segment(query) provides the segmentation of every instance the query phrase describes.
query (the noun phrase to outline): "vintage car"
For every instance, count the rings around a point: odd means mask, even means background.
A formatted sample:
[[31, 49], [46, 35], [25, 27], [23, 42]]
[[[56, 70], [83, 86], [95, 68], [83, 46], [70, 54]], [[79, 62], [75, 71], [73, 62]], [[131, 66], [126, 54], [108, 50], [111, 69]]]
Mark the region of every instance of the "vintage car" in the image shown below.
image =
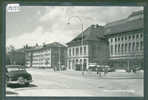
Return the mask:
[[89, 63], [88, 66], [88, 70], [91, 71], [96, 71], [97, 69], [97, 64], [95, 63]]
[[6, 84], [8, 85], [12, 84], [25, 85], [29, 85], [30, 83], [31, 81], [32, 83], [32, 77], [30, 73], [28, 73], [24, 67], [25, 66], [15, 65], [6, 65], [5, 69], [6, 67]]

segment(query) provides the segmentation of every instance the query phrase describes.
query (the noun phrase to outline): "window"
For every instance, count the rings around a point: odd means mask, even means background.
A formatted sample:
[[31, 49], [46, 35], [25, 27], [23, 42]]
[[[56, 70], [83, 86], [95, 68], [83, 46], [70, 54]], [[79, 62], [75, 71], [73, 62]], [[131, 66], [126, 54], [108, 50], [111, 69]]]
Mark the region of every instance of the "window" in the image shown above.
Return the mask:
[[79, 48], [76, 48], [76, 55], [79, 55]]
[[118, 44], [118, 53], [120, 53], [120, 44]]
[[82, 59], [80, 59], [80, 64], [82, 64]]
[[129, 43], [128, 48], [129, 53], [131, 49], [131, 43]]
[[76, 59], [76, 64], [78, 64], [78, 59]]
[[84, 46], [84, 55], [86, 55], [86, 46]]
[[80, 55], [82, 55], [82, 47], [80, 47]]
[[110, 49], [110, 53], [112, 56], [113, 52], [113, 45], [111, 45]]
[[75, 55], [74, 51], [76, 50], [73, 48], [73, 57]]
[[131, 36], [129, 36], [129, 41], [131, 38]]
[[142, 32], [140, 35], [141, 39], [143, 36]]
[[127, 36], [125, 36], [125, 40], [127, 40]]
[[133, 52], [135, 49], [135, 43], [133, 41], [132, 48]]
[[132, 38], [135, 39], [135, 35], [133, 35]]
[[140, 44], [140, 50], [143, 50], [143, 41], [141, 41]]
[[127, 52], [127, 44], [125, 44], [125, 52]]
[[140, 50], [139, 49], [139, 42], [137, 42], [136, 45], [136, 51]]
[[117, 38], [115, 38], [115, 43], [117, 40]]
[[120, 37], [118, 37], [118, 41], [120, 41]]
[[122, 42], [123, 41], [123, 37], [121, 37]]
[[137, 40], [139, 38], [139, 34], [137, 34], [136, 37]]
[[123, 43], [121, 46], [121, 51], [123, 54], [124, 45]]
[[115, 55], [117, 52], [117, 45], [115, 45]]
[[69, 56], [71, 56], [71, 48], [69, 48]]

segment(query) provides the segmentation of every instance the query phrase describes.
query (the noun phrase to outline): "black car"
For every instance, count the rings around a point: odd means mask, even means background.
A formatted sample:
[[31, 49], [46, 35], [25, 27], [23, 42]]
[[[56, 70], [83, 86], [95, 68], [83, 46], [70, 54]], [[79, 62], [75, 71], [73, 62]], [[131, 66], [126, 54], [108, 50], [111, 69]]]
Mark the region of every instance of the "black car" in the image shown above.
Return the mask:
[[32, 77], [30, 73], [28, 73], [24, 67], [19, 65], [6, 65], [5, 69], [6, 67], [6, 81], [7, 85], [14, 84], [25, 85], [29, 85], [30, 83], [31, 81], [32, 83]]

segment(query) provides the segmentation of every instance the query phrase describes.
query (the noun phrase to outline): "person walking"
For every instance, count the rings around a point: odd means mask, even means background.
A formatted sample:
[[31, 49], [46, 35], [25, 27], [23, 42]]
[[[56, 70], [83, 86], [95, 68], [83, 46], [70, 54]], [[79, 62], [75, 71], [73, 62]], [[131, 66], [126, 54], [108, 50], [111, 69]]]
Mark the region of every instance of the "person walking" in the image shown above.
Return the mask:
[[101, 77], [101, 73], [102, 69], [101, 67], [97, 67], [97, 76], [99, 73], [99, 77]]
[[104, 68], [104, 77], [108, 72], [108, 67], [107, 64]]

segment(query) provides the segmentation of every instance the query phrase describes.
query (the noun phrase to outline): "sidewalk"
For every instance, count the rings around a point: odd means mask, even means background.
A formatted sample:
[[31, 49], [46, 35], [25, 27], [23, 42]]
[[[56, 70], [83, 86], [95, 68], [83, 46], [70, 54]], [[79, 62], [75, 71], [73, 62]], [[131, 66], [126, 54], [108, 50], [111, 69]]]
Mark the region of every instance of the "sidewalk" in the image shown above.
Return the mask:
[[6, 95], [9, 96], [17, 96], [19, 94], [17, 93], [12, 89], [8, 87], [6, 87]]

